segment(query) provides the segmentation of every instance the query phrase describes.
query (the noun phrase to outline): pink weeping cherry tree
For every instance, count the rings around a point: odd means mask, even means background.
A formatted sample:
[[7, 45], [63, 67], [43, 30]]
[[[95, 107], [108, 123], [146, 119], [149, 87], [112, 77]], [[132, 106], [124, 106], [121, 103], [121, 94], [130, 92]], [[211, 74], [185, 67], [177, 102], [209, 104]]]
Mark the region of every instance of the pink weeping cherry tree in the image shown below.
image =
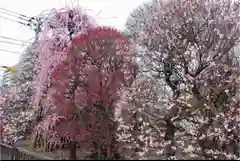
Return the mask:
[[[49, 108], [49, 103], [46, 98], [47, 90], [51, 84], [51, 74], [58, 64], [65, 60], [67, 56], [67, 49], [71, 43], [71, 39], [78, 34], [85, 32], [86, 29], [96, 26], [96, 24], [92, 18], [85, 13], [83, 9], [79, 8], [74, 8], [72, 9], [66, 8], [58, 10], [54, 10], [48, 14], [46, 18], [43, 21], [41, 31], [39, 35], [39, 45], [37, 49], [39, 53], [37, 60], [37, 75], [35, 78], [35, 84], [36, 92], [33, 98], [32, 104], [38, 112], [38, 116], [36, 120], [37, 124], [37, 128], [39, 129], [37, 133], [34, 132], [34, 141], [35, 146], [42, 146], [49, 150], [51, 143], [53, 139], [46, 136], [49, 135], [42, 135], [43, 131], [55, 136], [52, 131], [51, 124], [46, 126], [46, 118], [43, 122], [43, 118], [49, 114], [55, 113]], [[65, 145], [64, 141], [59, 141], [57, 144], [55, 139], [54, 145], [64, 146]], [[55, 118], [51, 118], [50, 122], [54, 122]]]
[[83, 32], [87, 29], [96, 26], [95, 21], [89, 16], [85, 12], [82, 8], [74, 8], [72, 9], [66, 8], [58, 10], [54, 10], [47, 15], [47, 17], [43, 20], [41, 32], [39, 35], [39, 45], [38, 50], [39, 50], [37, 71], [38, 71], [36, 79], [36, 93], [34, 97], [34, 101], [33, 104], [38, 107], [40, 103], [45, 94], [50, 81], [50, 75], [57, 65], [66, 58], [66, 54], [67, 54], [66, 50], [71, 41], [72, 37]]

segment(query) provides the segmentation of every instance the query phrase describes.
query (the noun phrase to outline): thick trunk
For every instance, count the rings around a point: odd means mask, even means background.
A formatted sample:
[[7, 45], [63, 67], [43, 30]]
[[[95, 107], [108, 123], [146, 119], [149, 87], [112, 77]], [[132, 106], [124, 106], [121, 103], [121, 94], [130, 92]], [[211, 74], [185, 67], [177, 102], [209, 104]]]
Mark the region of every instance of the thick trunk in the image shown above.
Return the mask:
[[[111, 107], [105, 108], [102, 104], [102, 102], [98, 102], [95, 106], [94, 110], [93, 112], [96, 117], [93, 124], [92, 125], [93, 131], [100, 135], [97, 138], [93, 137], [92, 144], [93, 148], [91, 156], [92, 159], [103, 160], [107, 160], [114, 159], [112, 160], [120, 159], [118, 151], [118, 144], [116, 138], [116, 133], [117, 125], [113, 118], [114, 116], [114, 108], [109, 108]], [[99, 125], [100, 125], [101, 128], [99, 128]], [[94, 125], [98, 125], [98, 126], [94, 126]]]
[[116, 146], [116, 143], [112, 142], [111, 143], [110, 145], [107, 145], [103, 143], [99, 142], [93, 142], [93, 148], [92, 153], [90, 157], [91, 159], [100, 160], [117, 160], [121, 159], [121, 157]]
[[69, 145], [69, 160], [77, 160], [76, 151], [77, 147], [77, 143], [75, 141], [71, 141]]
[[176, 151], [173, 148], [174, 144], [174, 140], [176, 129], [172, 122], [171, 123], [171, 119], [167, 119], [165, 120], [166, 122], [166, 128], [165, 139], [166, 141], [170, 141], [170, 144], [166, 146], [165, 153], [165, 154], [168, 158], [172, 156], [175, 156]]

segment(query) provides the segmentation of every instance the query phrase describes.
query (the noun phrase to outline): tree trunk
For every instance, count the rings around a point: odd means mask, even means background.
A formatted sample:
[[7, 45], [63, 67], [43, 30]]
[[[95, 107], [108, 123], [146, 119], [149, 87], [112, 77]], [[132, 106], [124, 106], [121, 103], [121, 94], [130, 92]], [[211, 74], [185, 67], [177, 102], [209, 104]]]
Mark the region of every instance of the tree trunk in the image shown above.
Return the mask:
[[77, 147], [77, 143], [75, 141], [71, 141], [69, 145], [69, 160], [77, 160], [76, 151]]
[[99, 150], [98, 143], [94, 141], [92, 143], [93, 148], [92, 146], [92, 150], [90, 158], [92, 159], [96, 159], [97, 160], [99, 156]]
[[95, 107], [93, 113], [94, 113], [96, 117], [93, 124], [94, 125], [100, 124], [100, 127], [104, 128], [103, 132], [102, 129], [98, 126], [93, 126], [94, 130], [99, 136], [96, 138], [92, 138], [92, 144], [93, 148], [91, 156], [91, 159], [103, 160], [107, 160], [114, 159], [112, 160], [120, 159], [120, 156], [118, 152], [118, 143], [116, 139], [116, 135], [117, 125], [113, 118], [114, 118], [114, 108], [110, 108], [110, 107], [107, 108], [103, 106], [102, 102], [95, 103]]
[[171, 119], [167, 119], [165, 120], [166, 122], [166, 127], [165, 140], [167, 141], [171, 141], [171, 143], [170, 144], [166, 146], [165, 153], [168, 158], [174, 156], [175, 156], [176, 151], [172, 148], [174, 145], [174, 140], [176, 129], [172, 122], [171, 123]]
[[93, 142], [93, 149], [90, 157], [91, 159], [100, 160], [118, 160], [122, 158], [118, 152], [118, 150], [116, 146], [116, 143], [115, 142], [111, 142], [111, 145], [109, 145], [99, 142]]

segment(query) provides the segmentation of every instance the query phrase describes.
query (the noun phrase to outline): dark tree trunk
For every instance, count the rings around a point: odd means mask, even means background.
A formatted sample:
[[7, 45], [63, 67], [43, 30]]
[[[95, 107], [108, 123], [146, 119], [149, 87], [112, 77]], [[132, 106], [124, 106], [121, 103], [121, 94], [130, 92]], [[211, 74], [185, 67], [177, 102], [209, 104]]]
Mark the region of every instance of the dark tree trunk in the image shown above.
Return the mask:
[[172, 119], [168, 118], [164, 121], [166, 121], [166, 127], [165, 140], [167, 141], [171, 141], [171, 142], [167, 147], [166, 145], [165, 153], [167, 157], [175, 156], [175, 152], [177, 152], [172, 148], [174, 145], [174, 140], [176, 129], [176, 128], [171, 121], [171, 120]]
[[92, 150], [91, 159], [111, 160], [115, 160], [120, 159], [120, 155], [118, 152], [118, 143], [116, 139], [116, 133], [117, 125], [115, 121], [113, 119], [114, 114], [113, 110], [110, 109], [112, 108], [106, 108], [103, 106], [102, 105], [101, 101], [100, 103], [95, 105], [95, 109], [96, 123], [100, 123], [102, 127], [105, 127], [104, 132], [97, 127], [93, 126], [94, 129], [95, 127], [96, 133], [100, 134], [99, 138], [92, 140]]
[[117, 150], [115, 142], [112, 142], [112, 144], [110, 146], [100, 142], [93, 142], [93, 147], [90, 158], [92, 159], [99, 160], [101, 157], [101, 160], [117, 160], [122, 159], [121, 155], [118, 152], [118, 148]]
[[92, 141], [92, 150], [90, 158], [92, 159], [96, 159], [97, 160], [99, 156], [99, 150], [98, 143], [94, 141], [93, 143]]
[[69, 160], [77, 160], [76, 151], [77, 147], [77, 143], [75, 141], [71, 141], [69, 145]]

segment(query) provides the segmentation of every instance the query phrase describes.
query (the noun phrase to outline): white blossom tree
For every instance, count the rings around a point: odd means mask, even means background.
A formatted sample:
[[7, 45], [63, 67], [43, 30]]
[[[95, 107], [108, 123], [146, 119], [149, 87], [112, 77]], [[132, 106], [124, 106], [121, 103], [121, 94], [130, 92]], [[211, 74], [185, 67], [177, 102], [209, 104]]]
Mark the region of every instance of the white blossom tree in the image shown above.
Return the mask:
[[[167, 88], [168, 101], [163, 101], [161, 97], [162, 93], [158, 93], [158, 98], [164, 102], [160, 111], [148, 114], [150, 116], [155, 115], [160, 124], [157, 124], [157, 128], [160, 132], [160, 138], [157, 153], [164, 159], [170, 158], [175, 159], [187, 158], [190, 159], [235, 159], [239, 158], [239, 120], [238, 116], [240, 111], [239, 82], [240, 71], [239, 64], [239, 60], [236, 56], [236, 49], [239, 39], [239, 2], [231, 0], [224, 0], [220, 1], [214, 0], [174, 0], [164, 1], [155, 0], [147, 4], [143, 5], [132, 12], [126, 24], [126, 29], [133, 39], [144, 51], [140, 58], [144, 64], [141, 72], [146, 72], [154, 78], [156, 85], [150, 82], [155, 88], [161, 87]], [[135, 103], [146, 106], [141, 100], [135, 100]], [[154, 98], [148, 98], [150, 103]], [[135, 89], [141, 90], [140, 86]], [[149, 112], [151, 108], [147, 108]]]
[[35, 63], [37, 54], [36, 49], [37, 43], [35, 42], [30, 45], [20, 57], [20, 59], [17, 65], [15, 65], [17, 71], [8, 72], [8, 78], [5, 82], [5, 86], [2, 87], [1, 90], [1, 121], [3, 125], [2, 138], [3, 141], [10, 144], [13, 144], [20, 139], [24, 138], [31, 128], [32, 123], [35, 122], [36, 114], [33, 108], [29, 104], [34, 93], [33, 83], [33, 79], [35, 72]]

